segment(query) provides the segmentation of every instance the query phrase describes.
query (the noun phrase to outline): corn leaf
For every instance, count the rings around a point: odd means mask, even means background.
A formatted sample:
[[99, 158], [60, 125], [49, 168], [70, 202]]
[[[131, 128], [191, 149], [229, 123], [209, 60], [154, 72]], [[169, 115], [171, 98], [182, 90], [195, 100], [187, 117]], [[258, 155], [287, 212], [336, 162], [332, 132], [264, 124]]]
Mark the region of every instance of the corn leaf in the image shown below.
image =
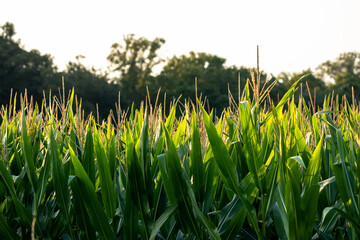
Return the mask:
[[192, 131], [191, 148], [190, 157], [191, 161], [190, 164], [190, 168], [193, 179], [193, 186], [192, 184], [193, 189], [196, 199], [199, 203], [204, 201], [204, 199], [205, 175], [204, 167], [203, 163], [201, 149], [201, 145], [200, 138], [197, 125], [197, 120], [195, 110], [193, 106], [192, 121]]
[[205, 228], [212, 239], [220, 239], [219, 233], [216, 230], [214, 225], [210, 221], [205, 218], [196, 203], [195, 196], [190, 185], [185, 178], [180, 163], [177, 152], [174, 145], [168, 132], [164, 126], [164, 130], [167, 148], [165, 155], [165, 167], [162, 163], [161, 172], [167, 172], [171, 185], [167, 188], [172, 188], [171, 194], [175, 194], [173, 196], [169, 196], [169, 200], [171, 201], [172, 205], [176, 204], [179, 206], [178, 213], [178, 218], [180, 222], [185, 229], [191, 229], [196, 236], [200, 238], [202, 234], [199, 231], [198, 222]]
[[102, 188], [101, 192], [104, 204], [105, 210], [109, 220], [114, 217], [116, 208], [116, 199], [114, 191], [114, 185], [111, 176], [110, 168], [106, 153], [105, 154], [105, 149], [102, 143], [98, 132], [94, 123], [94, 143], [95, 151], [97, 159], [97, 164], [100, 181], [100, 184]]
[[203, 107], [199, 103], [203, 115], [203, 119], [208, 137], [209, 141], [211, 145], [215, 160], [220, 171], [223, 181], [227, 187], [237, 194], [243, 203], [246, 209], [247, 216], [250, 223], [256, 232], [259, 238], [262, 238], [258, 225], [255, 207], [251, 205], [248, 199], [248, 197], [240, 187], [237, 176], [235, 163], [232, 161], [224, 143], [218, 134], [215, 127], [210, 118]]
[[52, 166], [52, 172], [55, 192], [56, 194], [56, 201], [61, 211], [64, 216], [65, 225], [67, 225], [71, 234], [72, 234], [70, 223], [71, 222], [70, 213], [70, 196], [68, 186], [68, 180], [65, 176], [64, 167], [60, 158], [58, 146], [56, 142], [53, 130], [51, 126], [50, 133], [50, 158]]
[[29, 179], [30, 183], [34, 190], [35, 192], [37, 189], [37, 179], [35, 166], [33, 154], [32, 149], [30, 143], [30, 141], [27, 130], [25, 115], [25, 110], [23, 110], [22, 115], [21, 136], [21, 143], [23, 154], [24, 152], [25, 164], [26, 172]]
[[0, 211], [0, 236], [2, 239], [13, 240], [21, 239], [17, 234], [15, 230], [13, 230], [2, 213]]
[[88, 175], [92, 183], [95, 184], [95, 164], [94, 143], [93, 138], [91, 130], [91, 122], [90, 120], [86, 128], [86, 135], [85, 144], [83, 152], [82, 162], [84, 169]]
[[32, 220], [32, 214], [19, 200], [16, 194], [16, 192], [13, 180], [10, 174], [6, 169], [2, 162], [0, 160], [0, 170], [1, 176], [9, 192], [13, 202], [14, 202], [16, 212], [27, 228], [30, 228]]
[[87, 211], [92, 227], [98, 232], [99, 236], [103, 239], [110, 240], [115, 239], [114, 233], [109, 224], [108, 219], [104, 211], [104, 209], [97, 197], [94, 186], [89, 178], [80, 162], [73, 151], [70, 146], [69, 148], [71, 160], [75, 171], [76, 178], [78, 183], [81, 194], [87, 201], [83, 201]]

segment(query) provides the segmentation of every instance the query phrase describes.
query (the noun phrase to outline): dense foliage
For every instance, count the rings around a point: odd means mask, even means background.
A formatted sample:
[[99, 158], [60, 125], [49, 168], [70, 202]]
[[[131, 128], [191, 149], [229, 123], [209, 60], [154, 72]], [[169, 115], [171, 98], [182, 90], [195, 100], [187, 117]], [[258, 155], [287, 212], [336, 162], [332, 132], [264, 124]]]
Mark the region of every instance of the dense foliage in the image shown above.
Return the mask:
[[[109, 117], [107, 121], [97, 122], [91, 117], [84, 119], [81, 113], [81, 106], [75, 106], [73, 92], [67, 102], [54, 99], [40, 106], [23, 103], [18, 111], [13, 104], [1, 111], [2, 121], [0, 127], [1, 144], [0, 179], [0, 238], [13, 239], [209, 239], [358, 239], [360, 235], [359, 197], [360, 187], [360, 143], [359, 138], [360, 116], [359, 109], [344, 99], [342, 104], [328, 96], [323, 103], [322, 111], [314, 112], [301, 98], [297, 106], [293, 97], [299, 81], [293, 84], [276, 106], [270, 104], [267, 90], [259, 92], [261, 82], [252, 78], [237, 101], [232, 101], [231, 108], [227, 108], [219, 118], [206, 111], [200, 100], [194, 105], [175, 103], [165, 117], [162, 104], [155, 106], [149, 105], [132, 110], [127, 118], [120, 110]], [[179, 109], [183, 114], [176, 118]]]
[[[5, 105], [9, 103], [10, 92], [24, 93], [25, 89], [40, 104], [44, 94], [52, 90], [52, 95], [58, 95], [58, 87], [62, 88], [62, 78], [67, 92], [74, 87], [78, 96], [83, 102], [83, 108], [85, 115], [92, 112], [104, 120], [111, 110], [116, 111], [113, 101], [117, 101], [119, 92], [121, 105], [123, 109], [131, 108], [133, 101], [135, 107], [139, 107], [142, 100], [148, 97], [154, 101], [158, 98], [168, 103], [182, 95], [183, 101], [191, 99], [194, 103], [196, 98], [195, 79], [197, 84], [197, 96], [205, 96], [210, 100], [205, 104], [216, 109], [216, 115], [228, 106], [229, 93], [238, 96], [239, 86], [243, 87], [247, 80], [251, 78], [251, 69], [246, 67], [226, 66], [226, 60], [218, 56], [206, 53], [191, 52], [187, 55], [175, 56], [166, 60], [162, 59], [157, 52], [166, 41], [160, 37], [150, 41], [143, 37], [137, 38], [132, 34], [125, 36], [121, 43], [114, 43], [107, 59], [110, 65], [108, 72], [102, 72], [93, 68], [89, 69], [81, 63], [81, 57], [77, 56], [77, 61], [68, 63], [65, 71], [58, 71], [50, 55], [43, 55], [37, 50], [26, 51], [19, 41], [14, 39], [15, 32], [14, 25], [10, 23], [5, 23], [0, 30], [0, 104]], [[322, 64], [316, 69], [314, 74], [305, 78], [294, 102], [298, 103], [298, 96], [302, 95], [306, 103], [315, 107], [321, 106], [324, 96], [332, 92], [336, 95], [346, 95], [350, 102], [354, 101], [351, 96], [360, 99], [360, 53], [351, 52], [342, 54], [334, 61], [328, 61]], [[302, 76], [313, 71], [309, 69], [299, 73], [282, 73], [278, 76], [274, 76], [264, 73], [260, 76], [262, 83], [280, 78], [281, 79], [271, 92], [270, 96], [276, 104], [289, 87]], [[154, 67], [158, 67], [163, 63], [161, 71], [154, 73]], [[332, 80], [332, 83], [325, 84], [325, 80]], [[97, 114], [97, 108], [101, 111]]]

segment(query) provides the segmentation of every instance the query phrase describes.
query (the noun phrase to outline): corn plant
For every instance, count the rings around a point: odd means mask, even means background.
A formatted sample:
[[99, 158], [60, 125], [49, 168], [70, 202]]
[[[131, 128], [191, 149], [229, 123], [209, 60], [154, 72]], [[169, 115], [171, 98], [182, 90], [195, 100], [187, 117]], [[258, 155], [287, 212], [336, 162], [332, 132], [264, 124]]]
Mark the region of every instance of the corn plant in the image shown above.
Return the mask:
[[358, 106], [349, 104], [344, 98], [341, 104], [329, 96], [324, 99], [323, 108], [314, 113], [301, 98], [297, 107], [293, 97], [300, 80], [293, 85], [275, 107], [267, 97], [275, 82], [260, 92], [260, 84], [254, 77], [248, 82], [236, 103], [230, 95], [230, 106], [219, 116], [206, 110], [200, 99], [195, 105], [175, 101], [165, 117], [162, 106], [143, 105], [138, 109], [132, 108], [129, 114], [118, 112], [118, 119], [111, 113], [106, 121], [96, 122], [91, 115], [85, 119], [81, 111], [81, 104], [73, 107], [74, 91], [70, 93], [67, 100], [54, 98], [44, 99], [40, 107], [21, 97], [21, 109], [15, 109], [16, 102], [2, 108], [0, 133], [1, 139], [0, 184], [0, 239], [7, 239], [311, 239], [356, 239], [360, 237], [359, 195], [360, 157], [359, 139], [360, 117]]

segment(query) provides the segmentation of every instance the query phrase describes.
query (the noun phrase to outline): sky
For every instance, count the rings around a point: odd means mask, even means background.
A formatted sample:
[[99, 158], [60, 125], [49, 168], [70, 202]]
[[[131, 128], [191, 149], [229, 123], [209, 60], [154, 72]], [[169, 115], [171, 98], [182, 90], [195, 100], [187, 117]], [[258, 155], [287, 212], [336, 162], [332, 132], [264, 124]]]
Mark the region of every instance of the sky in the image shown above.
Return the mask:
[[304, 0], [300, 1], [290, 0], [236, 0], [213, 1], [193, 0], [174, 1], [170, 0], [103, 0], [99, 1], [87, 0], [32, 0], [0, 0], [0, 26], [9, 21], [15, 25], [15, 39], [21, 39], [21, 43], [27, 50], [37, 49], [43, 54], [49, 54], [54, 57], [54, 62], [62, 71], [69, 61], [76, 61], [75, 57], [79, 55], [86, 56], [81, 61], [85, 66], [105, 69], [109, 64], [106, 59], [114, 42], [121, 43], [126, 34], [133, 34], [137, 37], [145, 37], [152, 40], [159, 36], [167, 41], [158, 52], [161, 57], [165, 59], [184, 54], [188, 55], [190, 51], [214, 54], [227, 60], [226, 65], [256, 67], [256, 46], [260, 47], [260, 69], [267, 73], [278, 74], [282, 72], [298, 72], [310, 68], [314, 71], [317, 66], [328, 60], [335, 60], [341, 52], [360, 51], [360, 0]]

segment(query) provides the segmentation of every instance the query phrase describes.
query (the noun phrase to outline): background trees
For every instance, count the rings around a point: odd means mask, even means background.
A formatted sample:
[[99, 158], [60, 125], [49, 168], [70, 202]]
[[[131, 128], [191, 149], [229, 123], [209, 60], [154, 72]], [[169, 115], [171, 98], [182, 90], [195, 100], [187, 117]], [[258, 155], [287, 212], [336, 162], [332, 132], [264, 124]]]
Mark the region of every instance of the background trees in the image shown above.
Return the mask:
[[[94, 68], [90, 69], [86, 68], [79, 60], [76, 62], [69, 62], [65, 71], [60, 74], [64, 77], [65, 90], [68, 91], [74, 88], [77, 96], [82, 99], [82, 109], [84, 110], [85, 114], [89, 114], [90, 112], [97, 113], [97, 109], [100, 118], [106, 118], [110, 110], [115, 108], [115, 102], [117, 102], [118, 94], [121, 90], [118, 84], [109, 82], [107, 75], [99, 72]], [[123, 97], [121, 102], [127, 105], [129, 104]], [[96, 108], [96, 104], [98, 104], [98, 109]], [[52, 88], [57, 87], [56, 84]]]
[[160, 74], [157, 78], [156, 87], [161, 87], [163, 91], [167, 93], [170, 98], [175, 97], [176, 99], [181, 93], [184, 99], [195, 99], [195, 78], [197, 78], [198, 95], [202, 94], [207, 96], [214, 107], [218, 107], [227, 102], [227, 85], [225, 81], [236, 81], [237, 75], [232, 76], [231, 72], [226, 70], [224, 65], [225, 59], [219, 57], [211, 54], [190, 52], [189, 56], [183, 55], [179, 57], [175, 56], [168, 60]]
[[324, 79], [330, 79], [334, 82], [330, 86], [330, 90], [333, 90], [337, 94], [341, 95], [345, 95], [349, 101], [352, 101], [352, 87], [354, 87], [354, 94], [356, 99], [360, 99], [360, 53], [356, 52], [348, 52], [342, 54], [334, 61], [327, 61], [321, 64], [317, 69], [319, 71], [319, 75]]
[[304, 76], [301, 84], [299, 85], [300, 89], [294, 94], [295, 98], [295, 102], [298, 103], [300, 94], [307, 103], [316, 105], [317, 104], [322, 104], [325, 95], [330, 92], [326, 84], [323, 80], [312, 73], [311, 69], [308, 69], [298, 73], [282, 73], [278, 76], [281, 79], [285, 89], [287, 89], [299, 79]]
[[7, 23], [1, 27], [0, 46], [0, 104], [8, 104], [11, 88], [16, 92], [20, 93], [27, 89], [29, 94], [34, 96], [34, 100], [41, 101], [43, 94], [43, 90], [47, 88], [48, 84], [54, 79], [56, 71], [56, 67], [53, 63], [51, 55], [41, 55], [38, 50], [25, 51], [20, 44], [20, 41], [16, 41], [12, 38], [15, 34], [14, 24]]
[[[130, 107], [133, 102], [137, 105], [146, 98], [148, 88], [151, 99], [155, 99], [161, 87], [161, 98], [166, 92], [168, 101], [181, 95], [183, 99], [195, 101], [195, 78], [197, 78], [198, 95], [206, 96], [209, 101], [209, 106], [220, 112], [229, 105], [228, 96], [229, 91], [236, 98], [238, 94], [238, 82], [240, 78], [240, 88], [245, 86], [247, 79], [251, 79], [251, 73], [254, 69], [226, 65], [226, 59], [212, 54], [200, 52], [191, 52], [186, 55], [174, 56], [166, 61], [159, 56], [158, 51], [166, 41], [160, 37], [150, 41], [143, 37], [137, 38], [132, 34], [125, 36], [122, 43], [114, 43], [107, 58], [111, 69], [107, 72], [100, 72], [94, 68], [89, 69], [80, 63], [80, 58], [75, 62], [69, 62], [65, 71], [59, 71], [53, 63], [53, 58], [47, 54], [43, 55], [37, 50], [26, 51], [19, 41], [14, 39], [15, 31], [14, 24], [6, 23], [0, 28], [0, 105], [8, 104], [11, 89], [19, 93], [27, 89], [29, 94], [34, 96], [34, 101], [41, 102], [43, 96], [43, 92], [48, 93], [50, 88], [55, 95], [64, 78], [66, 92], [74, 87], [77, 96], [82, 99], [82, 106], [85, 113], [95, 112], [98, 103], [101, 117], [106, 117], [110, 110], [115, 108], [114, 104], [118, 99], [118, 92], [121, 91], [121, 104], [123, 109]], [[316, 95], [317, 102], [313, 97], [314, 104], [321, 104], [324, 96], [332, 91], [337, 94], [346, 96], [348, 100], [352, 101], [352, 86], [356, 100], [360, 98], [360, 53], [354, 52], [348, 52], [340, 55], [337, 59], [320, 64], [315, 73], [307, 76], [302, 82], [302, 89], [295, 94], [295, 102], [301, 93], [307, 102], [310, 102], [310, 96]], [[298, 73], [282, 73], [277, 76], [270, 76], [265, 73], [260, 74], [262, 85], [267, 80], [274, 81], [279, 77], [279, 81], [270, 93], [271, 100], [276, 103], [293, 83], [305, 74], [312, 73], [311, 68]], [[154, 67], [165, 61], [160, 73], [154, 75]], [[306, 86], [306, 82], [309, 87], [309, 92]]]
[[[162, 71], [156, 79], [156, 88], [162, 87], [161, 88], [170, 98], [182, 95], [184, 99], [190, 99], [195, 101], [195, 78], [197, 78], [198, 97], [201, 95], [209, 100], [209, 104], [211, 108], [215, 108], [220, 111], [229, 105], [229, 91], [236, 99], [238, 95], [238, 81], [240, 76], [240, 86], [244, 87], [246, 83], [247, 79], [251, 79], [251, 69], [243, 67], [232, 66], [228, 67], [225, 65], [226, 59], [220, 57], [215, 55], [199, 52], [201, 53], [190, 52], [189, 55], [182, 55], [179, 57], [175, 56], [168, 60]], [[264, 74], [260, 77], [263, 84], [268, 75]]]
[[120, 85], [123, 92], [129, 100], [138, 103], [146, 97], [146, 86], [151, 84], [151, 75], [154, 67], [163, 61], [157, 54], [157, 50], [165, 43], [165, 40], [161, 38], [157, 38], [151, 41], [143, 37], [136, 39], [134, 34], [131, 34], [124, 37], [124, 44], [114, 43], [111, 47], [111, 52], [107, 58], [112, 66], [112, 71], [119, 74], [119, 76], [113, 80]]

